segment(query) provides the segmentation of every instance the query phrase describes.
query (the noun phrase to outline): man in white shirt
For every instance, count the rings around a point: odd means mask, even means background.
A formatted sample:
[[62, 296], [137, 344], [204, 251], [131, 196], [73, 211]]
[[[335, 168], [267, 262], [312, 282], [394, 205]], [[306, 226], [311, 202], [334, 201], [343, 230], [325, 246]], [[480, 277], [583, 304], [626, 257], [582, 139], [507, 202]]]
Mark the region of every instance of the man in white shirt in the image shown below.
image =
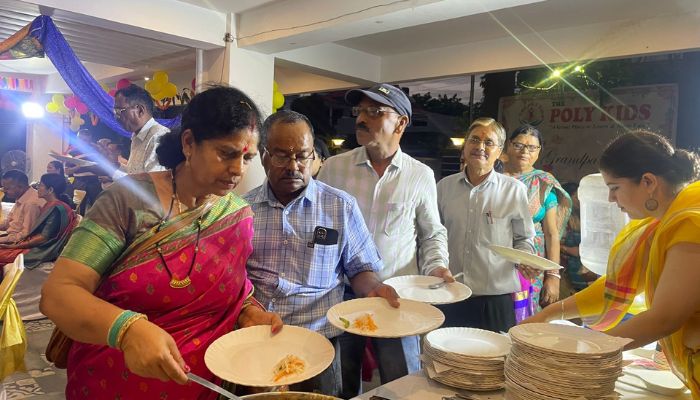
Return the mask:
[[43, 207], [46, 201], [38, 197], [37, 191], [29, 186], [27, 175], [20, 171], [16, 170], [9, 170], [2, 175], [1, 183], [5, 193], [9, 197], [16, 199], [14, 205], [9, 213], [7, 218], [3, 220], [0, 226], [0, 247], [5, 244], [14, 244], [26, 238], [36, 223]]
[[[437, 185], [440, 216], [448, 231], [450, 259], [449, 267], [452, 273], [464, 272], [464, 282], [473, 290], [473, 297], [464, 301], [439, 307], [446, 315], [445, 326], [463, 326], [498, 331], [506, 331], [516, 323], [512, 293], [520, 291], [520, 284], [515, 264], [496, 255], [488, 246], [495, 245], [510, 247], [534, 254], [534, 227], [529, 209], [525, 185], [514, 178], [495, 172], [494, 165], [501, 153], [505, 138], [505, 130], [500, 123], [490, 118], [478, 118], [468, 129], [462, 154], [465, 166], [463, 171], [444, 178]], [[529, 267], [517, 266], [528, 278], [534, 276], [536, 272]]]
[[117, 120], [127, 131], [132, 132], [130, 155], [125, 170], [117, 170], [112, 178], [116, 179], [127, 174], [132, 174], [165, 170], [158, 162], [155, 151], [160, 137], [170, 130], [156, 122], [153, 116], [154, 105], [150, 94], [143, 88], [133, 84], [117, 91], [115, 95], [114, 113]]
[[[430, 168], [402, 152], [399, 143], [405, 129], [410, 122], [412, 109], [409, 99], [399, 88], [386, 84], [381, 84], [366, 90], [351, 90], [346, 95], [346, 101], [353, 106], [353, 114], [356, 118], [356, 138], [361, 147], [328, 159], [321, 170], [319, 180], [347, 192], [356, 198], [368, 227], [383, 259], [384, 267], [378, 274], [382, 280], [398, 275], [429, 274], [453, 280], [447, 267], [448, 261], [446, 230], [439, 221], [434, 173]], [[380, 377], [383, 384], [420, 369], [418, 336], [412, 336], [401, 339], [373, 339], [373, 346], [378, 358]], [[345, 333], [341, 338], [341, 350], [343, 377], [343, 398], [354, 397], [361, 391], [360, 371], [365, 338]], [[346, 299], [354, 297], [351, 289], [346, 285]]]

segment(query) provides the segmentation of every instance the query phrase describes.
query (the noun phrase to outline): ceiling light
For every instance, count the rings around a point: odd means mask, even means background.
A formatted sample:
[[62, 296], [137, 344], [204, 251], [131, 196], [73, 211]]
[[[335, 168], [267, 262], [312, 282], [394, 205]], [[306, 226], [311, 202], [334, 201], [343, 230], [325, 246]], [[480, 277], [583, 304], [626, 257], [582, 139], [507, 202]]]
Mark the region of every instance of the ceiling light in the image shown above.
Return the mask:
[[332, 144], [336, 147], [341, 147], [342, 145], [345, 141], [345, 139], [339, 138], [333, 138], [335, 139], [331, 139]]
[[454, 147], [462, 147], [464, 144], [465, 138], [463, 137], [451, 137], [450, 139]]
[[559, 69], [553, 69], [550, 76], [551, 79], [558, 79], [560, 78], [562, 73], [561, 72]]
[[26, 102], [21, 105], [22, 112], [25, 118], [30, 119], [38, 119], [44, 117], [44, 108], [36, 102]]
[[144, 81], [149, 81], [150, 79], [150, 77], [146, 76], [144, 77]]

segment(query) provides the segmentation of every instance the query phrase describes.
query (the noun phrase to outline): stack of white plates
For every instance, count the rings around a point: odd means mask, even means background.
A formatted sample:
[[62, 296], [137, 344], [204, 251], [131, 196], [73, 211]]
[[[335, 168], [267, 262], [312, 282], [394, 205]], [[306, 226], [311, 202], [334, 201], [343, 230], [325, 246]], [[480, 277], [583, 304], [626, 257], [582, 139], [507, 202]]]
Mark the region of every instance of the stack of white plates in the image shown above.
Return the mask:
[[601, 399], [613, 399], [618, 397], [614, 390], [616, 381], [622, 370], [622, 349], [630, 340], [610, 336], [599, 332], [577, 327], [553, 324], [526, 324], [513, 327], [509, 332], [512, 342], [510, 353], [505, 364], [506, 390], [506, 398], [516, 400], [535, 400], [582, 399], [592, 400]]
[[504, 385], [504, 360], [510, 349], [510, 340], [505, 336], [493, 332], [471, 328], [443, 328], [431, 332], [425, 336], [423, 350], [423, 361], [429, 377], [448, 386], [476, 391], [488, 391], [502, 389]]

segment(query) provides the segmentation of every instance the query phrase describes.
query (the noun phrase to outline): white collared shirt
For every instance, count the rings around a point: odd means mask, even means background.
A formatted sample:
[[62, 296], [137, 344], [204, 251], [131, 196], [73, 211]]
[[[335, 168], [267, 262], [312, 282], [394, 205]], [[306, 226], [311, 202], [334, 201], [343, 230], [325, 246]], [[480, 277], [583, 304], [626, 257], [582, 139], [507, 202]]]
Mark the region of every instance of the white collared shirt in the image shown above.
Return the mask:
[[127, 174], [133, 174], [147, 172], [162, 171], [166, 168], [161, 166], [157, 159], [156, 150], [160, 137], [170, 131], [169, 129], [155, 121], [152, 117], [140, 130], [132, 135], [130, 155], [126, 167], [126, 171], [116, 171], [112, 178], [116, 179]]
[[440, 223], [437, 205], [436, 186], [433, 171], [426, 165], [398, 150], [381, 178], [372, 167], [365, 148], [361, 147], [330, 158], [322, 166], [318, 179], [332, 186], [348, 192], [356, 198], [366, 223], [378, 248], [384, 262], [384, 267], [378, 274], [382, 281], [395, 275], [428, 274], [436, 267], [447, 266], [448, 260], [446, 228]]
[[500, 295], [520, 291], [520, 285], [514, 264], [495, 254], [488, 246], [492, 244], [518, 249], [535, 254], [533, 239], [536, 234], [529, 209], [525, 184], [511, 177], [491, 171], [486, 179], [477, 186], [471, 185], [464, 172], [447, 176], [437, 184], [438, 203], [441, 219], [447, 228], [450, 257], [450, 269], [453, 275], [463, 271], [465, 283], [472, 289], [474, 295]]

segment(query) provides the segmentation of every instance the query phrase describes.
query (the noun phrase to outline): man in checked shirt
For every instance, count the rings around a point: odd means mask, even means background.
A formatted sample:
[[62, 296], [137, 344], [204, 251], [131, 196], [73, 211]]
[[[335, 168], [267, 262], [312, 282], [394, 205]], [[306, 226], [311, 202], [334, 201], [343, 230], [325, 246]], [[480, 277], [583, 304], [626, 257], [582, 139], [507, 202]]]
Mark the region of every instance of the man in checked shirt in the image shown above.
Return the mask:
[[328, 369], [316, 377], [296, 385], [291, 385], [291, 390], [310, 391], [319, 390], [324, 394], [339, 396], [341, 389], [340, 350], [337, 338], [342, 332], [327, 321], [326, 310], [343, 301], [344, 279], [348, 279], [354, 291], [360, 296], [373, 296], [384, 297], [394, 306], [398, 307], [398, 294], [389, 286], [382, 284], [375, 272], [382, 268], [382, 261], [366, 226], [355, 198], [342, 191], [316, 181], [311, 176], [311, 165], [314, 158], [313, 128], [306, 117], [293, 111], [278, 111], [264, 122], [258, 147], [267, 178], [264, 183], [243, 196], [255, 211], [253, 249], [247, 265], [248, 274], [256, 289], [254, 295], [264, 306], [280, 315], [285, 324], [300, 326], [319, 332], [331, 340], [336, 350], [336, 357]]

